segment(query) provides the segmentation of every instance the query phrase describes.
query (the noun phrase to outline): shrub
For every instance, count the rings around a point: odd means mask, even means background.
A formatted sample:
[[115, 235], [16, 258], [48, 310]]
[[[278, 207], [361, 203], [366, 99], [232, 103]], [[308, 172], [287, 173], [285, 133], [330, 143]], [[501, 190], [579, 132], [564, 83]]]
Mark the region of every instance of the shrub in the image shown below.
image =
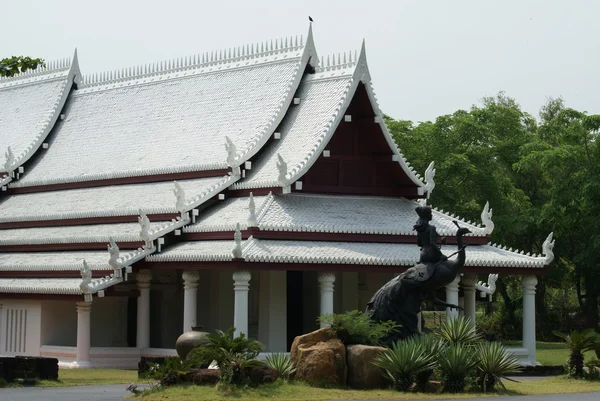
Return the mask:
[[328, 324], [337, 337], [346, 345], [356, 344], [373, 345], [381, 345], [383, 340], [400, 326], [391, 321], [383, 322], [375, 322], [366, 314], [358, 310], [354, 310], [339, 314], [326, 315], [319, 317], [318, 322]]
[[457, 317], [444, 321], [439, 327], [434, 330], [434, 334], [440, 338], [449, 345], [462, 345], [467, 346], [474, 345], [482, 340], [482, 336], [477, 330], [475, 324], [467, 317]]
[[517, 358], [508, 352], [506, 348], [497, 342], [484, 342], [477, 345], [477, 355], [478, 361], [476, 382], [485, 392], [493, 390], [496, 385], [500, 385], [504, 390], [505, 388], [502, 379], [507, 379], [507, 375], [518, 372], [521, 368]]
[[157, 363], [150, 366], [146, 373], [147, 378], [155, 380], [163, 387], [169, 386], [180, 383], [184, 374], [189, 370], [190, 366], [186, 361], [182, 361], [179, 357], [173, 357], [171, 358], [166, 358], [162, 364]]
[[593, 329], [588, 329], [582, 332], [574, 330], [567, 334], [555, 331], [554, 334], [559, 337], [565, 340], [570, 352], [568, 363], [569, 371], [571, 375], [579, 376], [583, 376], [584, 358], [584, 352], [595, 350], [600, 350], [600, 335]]
[[[442, 340], [430, 334], [425, 334], [414, 337], [411, 341], [422, 346], [427, 356], [432, 359], [437, 366], [437, 360], [440, 354], [444, 352], [446, 346]], [[434, 368], [420, 372], [416, 376], [416, 387], [418, 391], [424, 392], [429, 381], [434, 371]]]
[[265, 361], [267, 366], [277, 371], [279, 377], [284, 379], [288, 379], [295, 373], [296, 369], [293, 362], [290, 357], [290, 356], [283, 353], [272, 353], [267, 356]]
[[373, 363], [381, 369], [386, 377], [392, 382], [395, 389], [399, 391], [408, 391], [412, 385], [415, 379], [415, 375], [421, 372], [434, 369], [436, 365], [432, 357], [428, 355], [424, 347], [417, 342], [418, 341], [399, 341], [393, 344], [390, 349], [376, 357]]
[[446, 392], [460, 392], [464, 390], [465, 386], [465, 380], [474, 370], [478, 362], [472, 348], [458, 344], [452, 344], [440, 355], [438, 361], [443, 383], [443, 390]]
[[244, 385], [247, 380], [243, 369], [253, 367], [265, 367], [264, 363], [255, 359], [264, 347], [259, 341], [248, 339], [242, 332], [238, 337], [234, 337], [235, 329], [231, 328], [224, 332], [219, 330], [207, 336], [208, 343], [205, 345], [196, 349], [189, 362], [192, 367], [198, 367], [205, 366], [215, 360], [220, 370], [220, 383], [224, 389], [230, 385]]
[[593, 359], [586, 363], [585, 364], [583, 371], [583, 378], [587, 380], [596, 381], [600, 380], [600, 361]]

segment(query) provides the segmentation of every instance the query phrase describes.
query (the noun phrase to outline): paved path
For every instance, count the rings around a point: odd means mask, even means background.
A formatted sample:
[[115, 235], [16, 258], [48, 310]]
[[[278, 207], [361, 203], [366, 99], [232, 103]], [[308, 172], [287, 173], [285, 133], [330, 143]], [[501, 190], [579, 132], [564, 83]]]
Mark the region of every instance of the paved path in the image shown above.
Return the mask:
[[[131, 394], [125, 390], [125, 385], [105, 385], [103, 386], [89, 386], [46, 388], [18, 388], [0, 389], [0, 401], [123, 401], [124, 397]], [[587, 393], [531, 396], [509, 396], [486, 398], [480, 398], [470, 399], [473, 401], [596, 401], [600, 400], [600, 392], [594, 393]]]

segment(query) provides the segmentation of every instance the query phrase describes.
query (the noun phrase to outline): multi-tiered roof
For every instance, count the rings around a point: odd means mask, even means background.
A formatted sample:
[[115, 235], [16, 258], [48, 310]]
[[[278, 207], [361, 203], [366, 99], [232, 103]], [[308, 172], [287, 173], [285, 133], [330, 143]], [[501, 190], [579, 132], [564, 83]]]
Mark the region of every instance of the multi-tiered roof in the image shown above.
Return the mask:
[[[76, 58], [51, 64], [47, 68], [0, 81], [0, 144], [11, 147], [3, 176], [0, 204], [0, 293], [67, 296], [76, 296], [108, 293], [138, 267], [190, 269], [210, 268], [255, 269], [299, 269], [305, 270], [400, 271], [416, 263], [419, 255], [413, 226], [415, 206], [431, 192], [434, 180], [423, 181], [401, 154], [387, 130], [371, 84], [364, 43], [359, 53], [346, 53], [318, 60], [311, 30], [307, 38], [288, 38], [85, 77], [81, 76]], [[487, 244], [492, 227], [487, 219], [484, 227], [468, 222], [460, 223], [470, 228], [467, 270], [537, 274], [551, 259], [551, 251], [544, 257], [526, 255]], [[451, 245], [455, 217], [436, 210], [433, 222]]]

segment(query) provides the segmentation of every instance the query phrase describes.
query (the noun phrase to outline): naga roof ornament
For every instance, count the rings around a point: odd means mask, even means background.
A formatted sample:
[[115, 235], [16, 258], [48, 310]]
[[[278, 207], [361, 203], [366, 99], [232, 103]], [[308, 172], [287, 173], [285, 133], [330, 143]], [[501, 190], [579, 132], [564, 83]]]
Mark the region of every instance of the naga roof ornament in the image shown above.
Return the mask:
[[234, 235], [235, 246], [232, 251], [233, 257], [233, 258], [237, 259], [241, 259], [242, 257], [242, 237], [240, 223], [238, 222], [236, 226], [236, 229]]
[[435, 187], [435, 183], [434, 179], [436, 171], [434, 167], [434, 162], [432, 161], [429, 165], [425, 171], [425, 184], [424, 188], [427, 193], [427, 198], [428, 200], [431, 194], [431, 193]]
[[253, 194], [254, 193], [250, 192], [249, 197], [249, 214], [247, 222], [247, 226], [250, 227], [257, 227], [258, 225], [257, 220], [255, 203], [254, 199]]
[[493, 211], [494, 210], [490, 208], [489, 201], [487, 201], [482, 211], [481, 216], [481, 220], [484, 226], [485, 227], [481, 230], [484, 235], [488, 235], [492, 233], [495, 227], [495, 225], [492, 220]]
[[554, 255], [553, 250], [555, 244], [555, 240], [553, 240], [553, 232], [551, 232], [543, 243], [542, 248], [542, 252], [546, 259], [545, 258], [545, 263], [546, 265], [551, 263], [554, 259]]

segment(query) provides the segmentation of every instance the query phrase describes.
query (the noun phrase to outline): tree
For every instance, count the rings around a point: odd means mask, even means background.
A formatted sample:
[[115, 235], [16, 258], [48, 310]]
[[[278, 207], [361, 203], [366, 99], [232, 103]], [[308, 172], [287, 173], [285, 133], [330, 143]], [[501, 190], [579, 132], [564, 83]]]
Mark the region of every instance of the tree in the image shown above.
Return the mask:
[[0, 60], [0, 76], [9, 77], [19, 74], [28, 70], [33, 70], [40, 66], [45, 66], [45, 61], [40, 58], [33, 58], [21, 56], [13, 56], [11, 57]]

